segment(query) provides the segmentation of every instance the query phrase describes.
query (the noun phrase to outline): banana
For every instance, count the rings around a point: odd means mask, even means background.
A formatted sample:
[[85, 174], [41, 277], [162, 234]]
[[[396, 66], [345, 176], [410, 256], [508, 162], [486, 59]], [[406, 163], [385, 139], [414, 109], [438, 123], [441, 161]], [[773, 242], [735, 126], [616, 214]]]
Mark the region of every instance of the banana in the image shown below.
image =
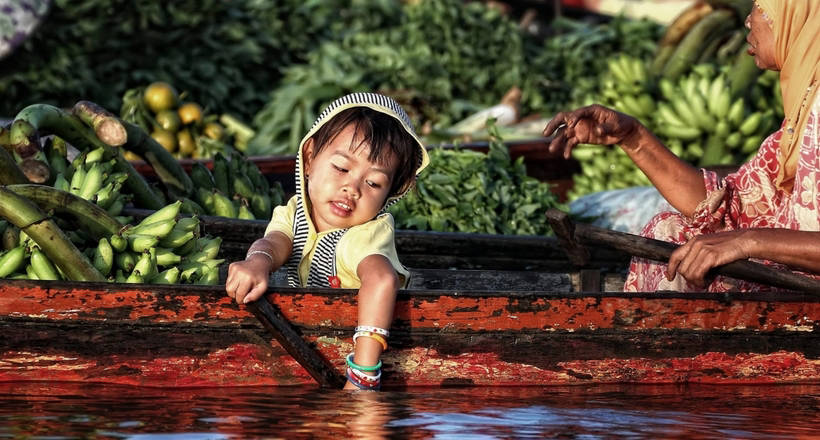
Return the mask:
[[161, 239], [168, 235], [173, 229], [177, 221], [173, 219], [163, 220], [148, 224], [141, 223], [137, 226], [124, 230], [122, 234], [128, 236], [137, 235], [146, 235], [153, 236], [159, 239]]
[[145, 281], [145, 277], [138, 271], [132, 271], [128, 277], [124, 280], [124, 283], [134, 284], [138, 284], [146, 282]]
[[729, 135], [726, 139], [726, 145], [730, 147], [731, 148], [736, 148], [741, 145], [741, 144], [743, 140], [742, 136], [739, 132], [735, 132], [730, 134]]
[[656, 110], [656, 105], [654, 99], [647, 93], [641, 93], [637, 98], [638, 102], [643, 113], [643, 115], [649, 116], [653, 114]]
[[134, 235], [129, 235], [128, 239], [131, 250], [138, 253], [144, 252], [157, 245], [159, 241], [159, 237], [152, 235], [146, 235], [136, 234]]
[[172, 267], [159, 273], [152, 278], [151, 278], [150, 282], [156, 284], [175, 284], [179, 279], [180, 271], [178, 267]]
[[178, 200], [167, 205], [146, 217], [135, 227], [138, 228], [142, 225], [146, 225], [162, 221], [176, 219], [180, 210], [182, 202]]
[[143, 279], [149, 279], [157, 274], [157, 264], [156, 251], [152, 249], [141, 253], [132, 270], [132, 274], [137, 273], [143, 277]]
[[741, 134], [746, 135], [751, 135], [757, 130], [759, 126], [763, 116], [762, 112], [757, 111], [751, 114], [739, 125], [738, 130]]
[[201, 270], [201, 274], [199, 278], [196, 282], [196, 284], [203, 285], [214, 285], [218, 284], [219, 280], [219, 274], [217, 269], [208, 267], [207, 266]]
[[181, 272], [178, 279], [182, 282], [188, 282], [192, 283], [198, 272], [200, 272], [201, 268], [207, 266], [201, 265], [191, 266], [183, 269], [181, 268]]
[[70, 183], [66, 179], [63, 173], [58, 173], [56, 176], [54, 184], [53, 183], [54, 188], [67, 192], [70, 192]]
[[114, 281], [117, 283], [124, 283], [126, 282], [126, 278], [122, 270], [123, 269], [118, 269], [115, 274]]
[[726, 117], [725, 113], [721, 114], [718, 108], [721, 98], [721, 94], [725, 91], [727, 92], [726, 97], [730, 96], [728, 93], [728, 89], [725, 83], [725, 78], [723, 75], [719, 75], [713, 79], [709, 85], [708, 90], [702, 95], [706, 97], [707, 106], [711, 114], [718, 117]]
[[5, 250], [11, 250], [19, 245], [20, 235], [21, 231], [17, 227], [13, 225], [8, 225], [2, 235], [2, 248]]
[[86, 165], [88, 165], [102, 161], [105, 151], [103, 147], [100, 147], [95, 149], [88, 152], [87, 153], [84, 161]]
[[715, 118], [708, 112], [705, 100], [704, 100], [702, 95], [697, 91], [693, 96], [690, 102], [690, 106], [697, 121], [699, 126], [705, 131], [712, 132], [715, 130], [716, 122]]
[[107, 213], [115, 217], [119, 216], [123, 209], [125, 205], [124, 198], [121, 196], [113, 200], [107, 208], [105, 208]]
[[103, 169], [100, 163], [94, 162], [90, 167], [86, 174], [86, 176], [81, 187], [78, 192], [78, 196], [86, 200], [91, 200], [92, 196], [98, 192], [102, 187], [104, 178]]
[[134, 254], [130, 252], [122, 252], [117, 254], [116, 255], [115, 260], [117, 267], [125, 271], [130, 273], [133, 269], [136, 262], [136, 258]]
[[180, 210], [181, 213], [191, 214], [198, 215], [205, 215], [206, 213], [205, 209], [198, 203], [186, 197], [180, 197], [179, 199], [182, 203]]
[[684, 121], [686, 126], [693, 127], [699, 127], [698, 120], [693, 111], [689, 106], [689, 102], [687, 100], [684, 96], [679, 95], [674, 99], [670, 101], [672, 105], [680, 119]]
[[184, 217], [177, 221], [177, 223], [174, 229], [180, 229], [187, 232], [194, 232], [195, 236], [199, 234], [200, 221], [198, 217], [196, 215], [189, 217]]
[[230, 183], [228, 173], [229, 173], [228, 169], [229, 165], [225, 157], [222, 153], [218, 153], [213, 160], [213, 168], [212, 173], [215, 185], [218, 190], [225, 194], [230, 194]]
[[250, 199], [255, 193], [254, 187], [252, 183], [248, 177], [244, 175], [236, 175], [233, 180], [233, 187], [234, 193], [238, 194], [246, 199]]
[[213, 193], [214, 207], [214, 214], [218, 216], [230, 218], [237, 218], [237, 210], [232, 201], [220, 192]]
[[30, 259], [31, 265], [39, 280], [58, 280], [61, 278], [53, 264], [48, 258], [40, 249], [35, 247], [31, 250]]
[[662, 46], [674, 46], [683, 38], [693, 25], [711, 12], [714, 8], [707, 2], [694, 2], [674, 19], [667, 28], [659, 44]]
[[244, 159], [244, 174], [248, 176], [257, 192], [268, 193], [270, 189], [270, 184], [264, 176], [259, 169], [253, 162]]
[[207, 190], [211, 190], [215, 188], [215, 183], [214, 178], [210, 171], [200, 162], [195, 162], [192, 166], [190, 173], [191, 180], [194, 182], [195, 186], [199, 188], [203, 188]]
[[75, 195], [78, 195], [84, 183], [85, 177], [87, 172], [84, 166], [81, 163], [80, 166], [76, 167], [72, 176], [70, 183], [70, 188], [69, 192]]
[[730, 133], [730, 127], [727, 121], [723, 120], [719, 120], [715, 127], [714, 134], [719, 137], [724, 139], [727, 138]]
[[185, 261], [190, 262], [197, 262], [201, 263], [207, 260], [215, 259], [217, 257], [222, 239], [219, 237], [209, 239], [204, 239], [205, 243], [201, 247], [199, 251], [185, 257]]
[[96, 269], [104, 276], [108, 276], [113, 266], [114, 258], [114, 251], [109, 241], [103, 236], [99, 241], [97, 246], [94, 251], [92, 262]]
[[117, 252], [122, 252], [126, 249], [128, 244], [128, 240], [124, 237], [120, 235], [113, 235], [109, 238], [109, 242], [112, 248]]
[[203, 188], [197, 188], [197, 197], [200, 205], [209, 213], [215, 213], [215, 196], [214, 198], [215, 191], [210, 191]]
[[272, 209], [272, 201], [269, 195], [262, 193], [256, 193], [251, 197], [250, 202], [250, 206], [255, 218], [262, 219], [268, 219], [271, 217]]
[[36, 272], [31, 264], [29, 264], [31, 263], [27, 264], [25, 268], [26, 278], [30, 280], [39, 280], [39, 278]]
[[120, 186], [117, 182], [109, 182], [97, 191], [95, 196], [91, 199], [99, 206], [104, 209], [108, 209], [114, 202], [118, 198], [119, 194]]
[[249, 220], [253, 220], [256, 218], [248, 207], [246, 203], [242, 203], [239, 208], [237, 216], [237, 218], [242, 219]]
[[661, 127], [662, 131], [669, 136], [677, 139], [686, 140], [693, 140], [699, 138], [701, 135], [701, 130], [696, 127], [692, 127], [669, 125]]
[[743, 98], [737, 98], [731, 106], [726, 117], [729, 122], [735, 126], [739, 126], [743, 120], [745, 104]]
[[181, 261], [181, 257], [173, 252], [173, 250], [166, 248], [156, 247], [156, 265], [164, 267], [180, 263]]
[[752, 153], [757, 151], [765, 138], [757, 136], [749, 136], [744, 142], [741, 148], [741, 152], [746, 153]]
[[160, 240], [159, 245], [166, 248], [171, 248], [176, 249], [195, 239], [196, 235], [193, 231], [175, 230], [170, 233], [166, 236]]
[[21, 245], [5, 252], [0, 258], [0, 278], [4, 278], [18, 270], [22, 266], [26, 259], [26, 247]]
[[189, 239], [181, 245], [175, 248], [175, 253], [179, 255], [184, 256], [188, 255], [197, 250], [198, 246], [197, 239]]
[[612, 58], [608, 60], [608, 66], [609, 72], [613, 75], [613, 79], [617, 82], [622, 83], [631, 83], [632, 81], [629, 75], [628, 75], [624, 66], [620, 61], [623, 57], [617, 58]]

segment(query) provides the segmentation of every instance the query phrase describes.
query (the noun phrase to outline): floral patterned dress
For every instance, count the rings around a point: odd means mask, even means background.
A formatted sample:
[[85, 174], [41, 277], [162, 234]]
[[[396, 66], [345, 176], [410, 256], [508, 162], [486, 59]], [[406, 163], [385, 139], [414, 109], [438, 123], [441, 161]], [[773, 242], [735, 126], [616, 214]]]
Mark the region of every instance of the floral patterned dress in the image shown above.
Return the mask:
[[[820, 117], [820, 94], [813, 104], [800, 149], [800, 157], [796, 171], [794, 188], [790, 193], [776, 187], [774, 182], [779, 170], [779, 141], [782, 135], [782, 128], [764, 140], [757, 155], [749, 162], [740, 167], [738, 171], [721, 180], [714, 172], [703, 171], [707, 195], [690, 219], [678, 213], [667, 212], [657, 215], [647, 224], [642, 233], [646, 237], [682, 244], [697, 235], [722, 231], [750, 228], [778, 228], [808, 231], [820, 231]], [[704, 290], [689, 283], [679, 275], [671, 282], [665, 278], [666, 264], [633, 257], [623, 291], [655, 291], [659, 290], [700, 291]], [[711, 292], [777, 290], [771, 287], [745, 281], [720, 276], [704, 289]], [[760, 261], [766, 264], [780, 266], [774, 262]]]

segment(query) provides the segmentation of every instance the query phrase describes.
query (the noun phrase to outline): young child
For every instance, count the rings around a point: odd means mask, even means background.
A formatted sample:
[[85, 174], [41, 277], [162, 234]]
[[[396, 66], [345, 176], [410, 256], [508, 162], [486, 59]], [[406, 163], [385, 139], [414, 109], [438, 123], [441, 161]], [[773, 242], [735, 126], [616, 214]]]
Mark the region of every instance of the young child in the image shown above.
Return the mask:
[[300, 144], [296, 162], [296, 195], [284, 206], [276, 207], [264, 236], [251, 245], [244, 261], [232, 263], [229, 267], [226, 288], [227, 294], [241, 304], [257, 300], [266, 291], [270, 273], [287, 264], [289, 285], [296, 287], [358, 288], [358, 324], [354, 338], [354, 352], [347, 357], [347, 389], [378, 389], [380, 384], [380, 354], [386, 349], [397, 290], [406, 284], [408, 273], [398, 260], [394, 239], [394, 220], [386, 210], [411, 189], [419, 172], [428, 165], [429, 159], [423, 144], [414, 132], [409, 118], [400, 106], [389, 97], [371, 93], [355, 93], [337, 99], [324, 110]]

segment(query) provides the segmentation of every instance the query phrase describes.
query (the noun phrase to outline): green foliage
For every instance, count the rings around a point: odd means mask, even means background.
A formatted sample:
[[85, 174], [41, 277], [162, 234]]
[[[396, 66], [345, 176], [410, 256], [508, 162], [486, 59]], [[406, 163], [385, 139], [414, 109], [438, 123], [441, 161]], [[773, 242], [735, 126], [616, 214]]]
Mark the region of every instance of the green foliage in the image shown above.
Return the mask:
[[[545, 210], [558, 205], [557, 198], [549, 189], [549, 185], [526, 175], [523, 159], [511, 160], [507, 147], [496, 137], [490, 142], [488, 154], [455, 148], [435, 148], [430, 151], [430, 164], [418, 178], [415, 190], [391, 208], [391, 213], [395, 216], [397, 228], [442, 231], [506, 234], [547, 234], [551, 231], [545, 215]], [[489, 132], [497, 136], [498, 132], [492, 125]]]

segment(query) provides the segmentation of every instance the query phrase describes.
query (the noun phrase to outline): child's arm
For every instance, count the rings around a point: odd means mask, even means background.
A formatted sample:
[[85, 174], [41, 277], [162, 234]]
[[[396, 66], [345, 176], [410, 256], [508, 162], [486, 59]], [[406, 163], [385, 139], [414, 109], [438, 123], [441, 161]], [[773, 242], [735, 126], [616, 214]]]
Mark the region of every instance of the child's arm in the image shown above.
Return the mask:
[[[392, 321], [396, 298], [399, 287], [399, 277], [388, 259], [381, 255], [370, 255], [362, 260], [357, 269], [357, 274], [362, 282], [358, 292], [358, 325], [389, 329]], [[377, 364], [384, 348], [379, 340], [368, 337], [359, 337], [356, 342], [353, 360], [355, 364], [363, 366], [372, 366]], [[344, 389], [356, 389], [356, 386], [348, 381]]]
[[271, 272], [277, 270], [287, 261], [292, 251], [292, 240], [282, 232], [272, 231], [262, 238], [255, 241], [250, 247], [245, 260], [230, 264], [226, 283], [226, 293], [240, 304], [248, 303], [261, 297], [268, 287], [268, 280]]

